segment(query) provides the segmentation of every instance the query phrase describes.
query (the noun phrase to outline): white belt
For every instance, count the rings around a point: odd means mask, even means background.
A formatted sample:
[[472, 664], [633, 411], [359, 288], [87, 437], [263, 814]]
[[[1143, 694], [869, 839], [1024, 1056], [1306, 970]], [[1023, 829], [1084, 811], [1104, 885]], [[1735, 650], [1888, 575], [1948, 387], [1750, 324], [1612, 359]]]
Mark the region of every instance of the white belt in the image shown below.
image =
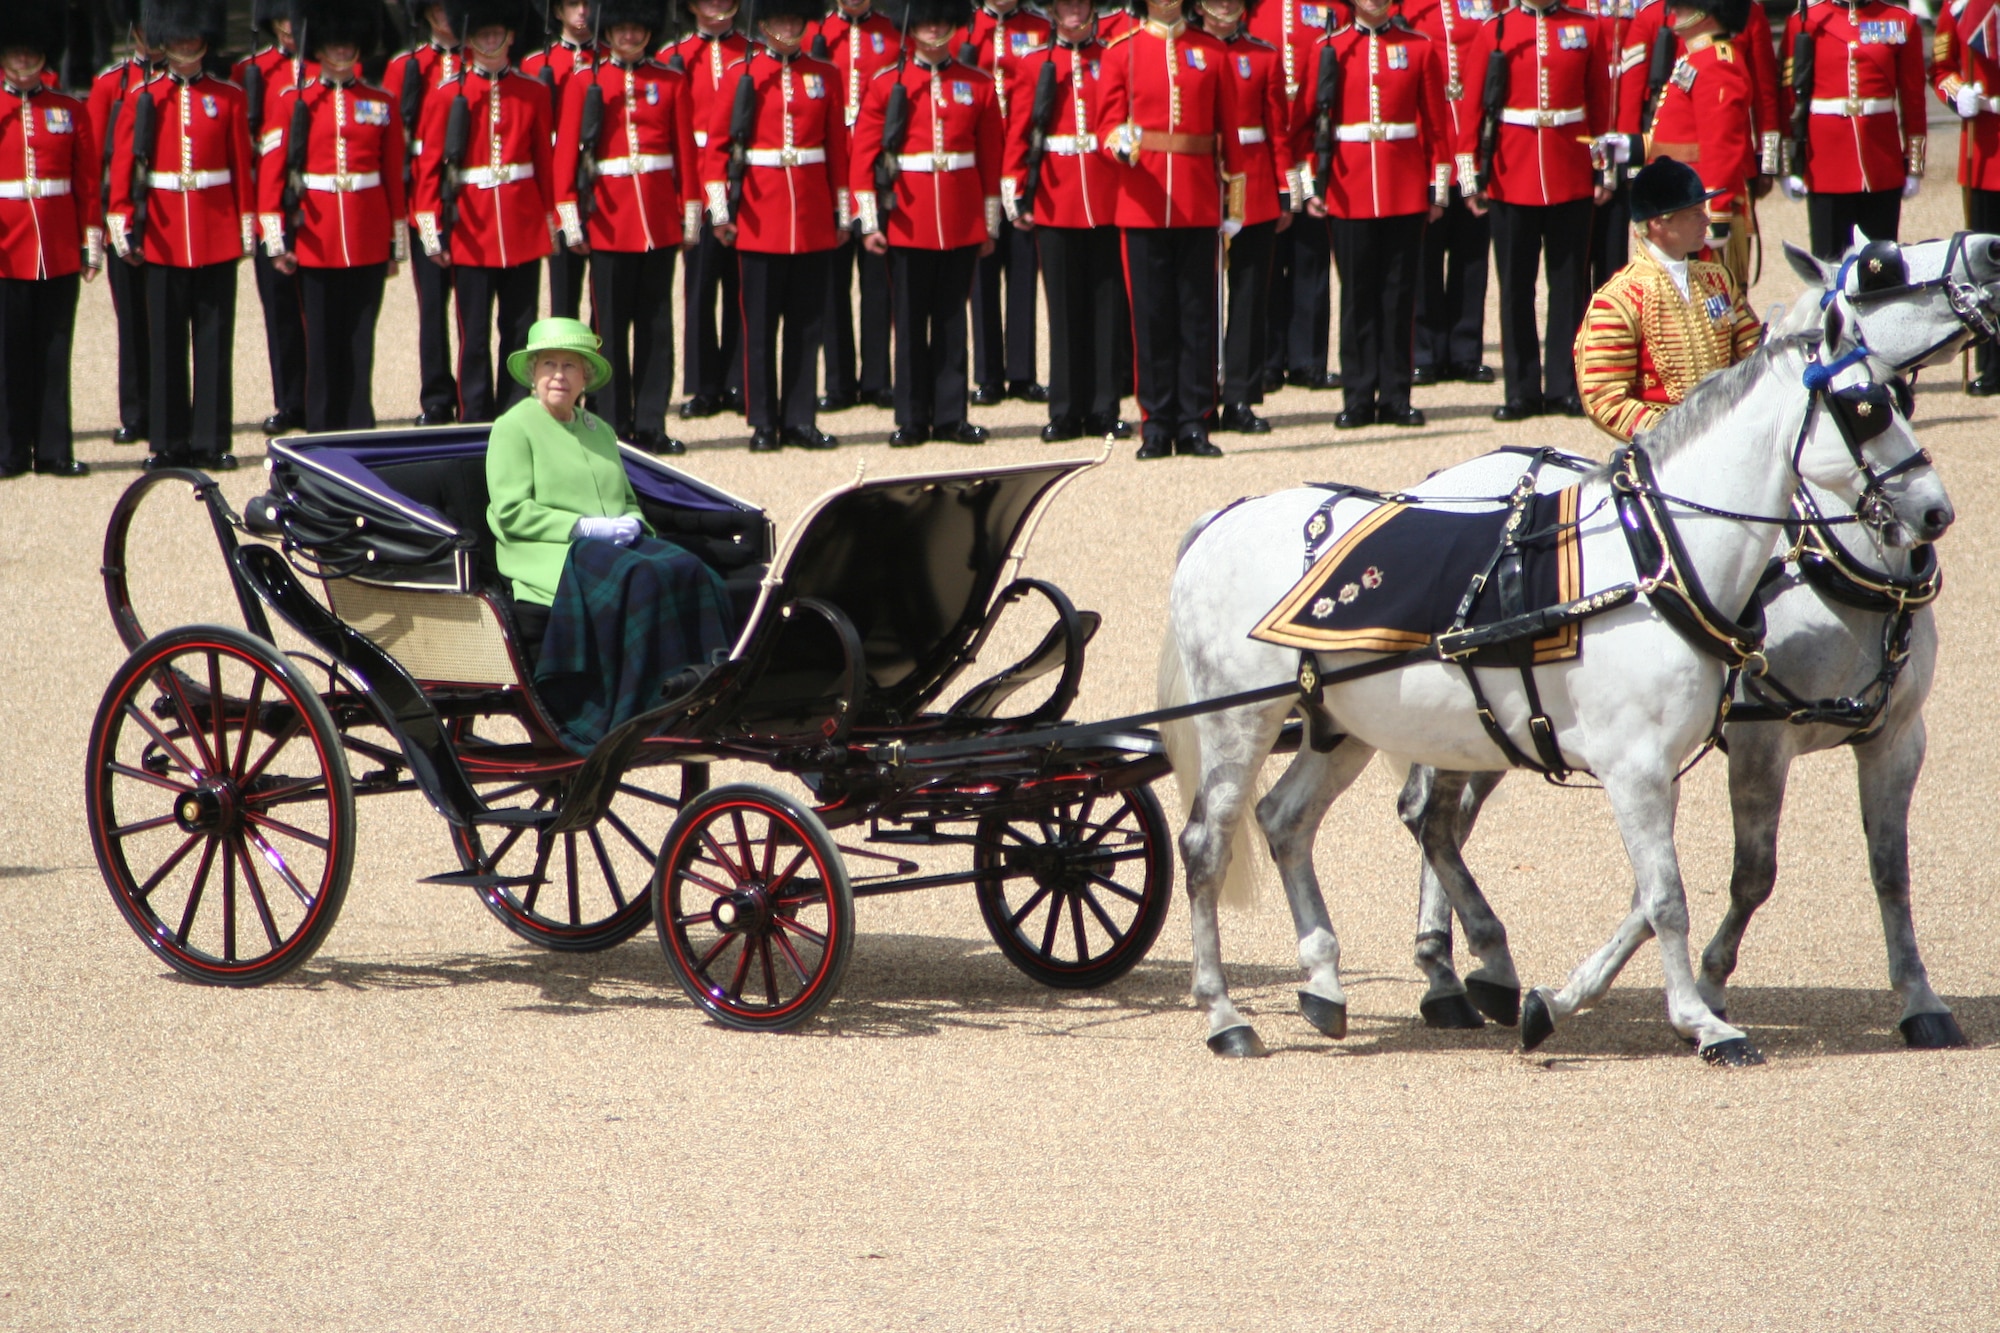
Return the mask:
[[1366, 142], [1386, 140], [1407, 140], [1416, 138], [1417, 126], [1413, 123], [1372, 122], [1372, 123], [1342, 124], [1336, 127], [1335, 135], [1337, 140], [1345, 142]]
[[379, 171], [356, 174], [321, 174], [305, 173], [302, 178], [306, 188], [313, 191], [342, 193], [352, 193], [381, 187], [382, 181]]
[[148, 178], [151, 189], [180, 192], [195, 191], [231, 184], [232, 173], [227, 169], [211, 171], [194, 171], [182, 173], [152, 172]]
[[71, 180], [64, 178], [46, 178], [31, 180], [0, 181], [0, 199], [23, 200], [67, 195], [71, 194]]
[[1501, 123], [1533, 128], [1543, 128], [1581, 123], [1585, 118], [1585, 110], [1581, 108], [1571, 108], [1546, 110], [1503, 107], [1501, 114]]
[[596, 165], [600, 176], [630, 176], [672, 170], [676, 164], [673, 154], [635, 154], [625, 157], [599, 161]]
[[459, 179], [461, 184], [481, 189], [494, 189], [503, 184], [531, 179], [534, 175], [534, 165], [530, 163], [510, 163], [497, 166], [483, 166], [462, 169]]
[[1266, 142], [1266, 133], [1264, 127], [1246, 127], [1237, 129], [1237, 135], [1240, 144], [1245, 145], [1261, 144]]
[[822, 147], [805, 148], [751, 150], [746, 151], [745, 158], [748, 165], [763, 167], [787, 167], [820, 164], [826, 161], [826, 150]]
[[1059, 155], [1075, 155], [1097, 151], [1099, 144], [1096, 134], [1078, 135], [1049, 135], [1045, 140], [1045, 148], [1048, 153]]
[[1810, 103], [1810, 114], [1844, 116], [1889, 114], [1896, 110], [1897, 104], [1894, 98], [1813, 98]]
[[898, 154], [897, 161], [901, 171], [921, 173], [957, 171], [971, 169], [977, 165], [976, 156], [971, 153], [926, 153], [922, 154]]

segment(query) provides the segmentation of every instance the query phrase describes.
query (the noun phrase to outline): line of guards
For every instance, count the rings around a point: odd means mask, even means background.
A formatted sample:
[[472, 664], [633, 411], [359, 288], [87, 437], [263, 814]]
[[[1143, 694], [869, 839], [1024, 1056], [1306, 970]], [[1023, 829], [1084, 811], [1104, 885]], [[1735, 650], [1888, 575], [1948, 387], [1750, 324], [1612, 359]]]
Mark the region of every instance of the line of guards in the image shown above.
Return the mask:
[[[1467, 0], [1143, 1], [1107, 17], [1085, 0], [1050, 0], [1045, 18], [1008, 0], [910, 0], [894, 19], [848, 0], [691, 0], [692, 31], [676, 41], [670, 0], [555, 0], [546, 18], [527, 0], [404, 0], [421, 44], [389, 61], [380, 88], [360, 79], [390, 27], [380, 0], [258, 0], [257, 23], [271, 44], [219, 79], [204, 64], [223, 34], [220, 0], [141, 0], [130, 15], [135, 55], [99, 75], [86, 105], [52, 88], [64, 31], [60, 6], [12, 5], [0, 24], [0, 472], [73, 474], [68, 397], [77, 282], [107, 267], [119, 332], [120, 444], [149, 439], [154, 461], [229, 466], [236, 267], [253, 258], [277, 403], [266, 430], [369, 428], [374, 328], [386, 279], [408, 262], [419, 306], [422, 423], [492, 420], [520, 391], [492, 371], [535, 319], [545, 258], [555, 313], [577, 313], [585, 285], [615, 378], [597, 406], [625, 438], [670, 453], [674, 253], [686, 250], [684, 418], [744, 410], [755, 450], [832, 447], [816, 415], [863, 401], [895, 407], [895, 444], [985, 438], [966, 410], [1010, 396], [1049, 403], [1048, 440], [1129, 433], [1118, 404], [1135, 392], [1143, 419], [1139, 457], [1218, 454], [1209, 430], [1267, 431], [1254, 406], [1281, 382], [1346, 390], [1338, 425], [1422, 424], [1412, 384], [1495, 378], [1480, 362], [1489, 245], [1499, 269], [1504, 421], [1581, 411], [1571, 345], [1592, 289], [1626, 262], [1626, 174], [1657, 155], [1688, 162], [1712, 191], [1710, 254], [1746, 282], [1757, 200], [1777, 181], [1808, 204], [1814, 252], [1837, 257], [1855, 228], [1890, 238], [1924, 168], [1925, 82], [1968, 123], [1958, 167], [1973, 228], [2000, 230], [2000, 20], [1994, 0], [1954, 0], [1940, 16], [1928, 81], [1918, 19], [1884, 0], [1818, 1], [1792, 14], [1776, 50], [1762, 6], [1747, 0], [1587, 0], [1590, 8]], [[1036, 273], [1049, 299], [1051, 384], [1034, 383]], [[1340, 375], [1326, 373], [1331, 266], [1341, 274]], [[1534, 328], [1538, 267], [1547, 280], [1544, 340]], [[1972, 390], [2000, 392], [1988, 351]], [[517, 41], [547, 40], [516, 66]]]

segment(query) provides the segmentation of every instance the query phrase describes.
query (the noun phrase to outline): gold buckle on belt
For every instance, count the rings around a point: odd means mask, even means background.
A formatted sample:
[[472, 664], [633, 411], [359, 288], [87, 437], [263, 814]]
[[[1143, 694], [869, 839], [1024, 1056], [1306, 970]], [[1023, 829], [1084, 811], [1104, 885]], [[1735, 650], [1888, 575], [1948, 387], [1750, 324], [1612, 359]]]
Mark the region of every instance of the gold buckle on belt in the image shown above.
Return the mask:
[[1856, 117], [1861, 114], [1862, 104], [1862, 99], [1855, 97], [1850, 97], [1845, 100], [1846, 113], [1850, 117]]
[[1556, 114], [1553, 110], [1545, 109], [1538, 109], [1535, 113], [1535, 124], [1541, 128], [1550, 128], [1556, 124]]
[[1378, 121], [1371, 121], [1367, 126], [1368, 139], [1372, 142], [1377, 142], [1385, 140], [1387, 135], [1387, 126]]
[[1463, 94], [1463, 84], [1455, 79], [1446, 84], [1445, 93], [1448, 100], [1458, 100]]
[[800, 153], [795, 147], [785, 147], [779, 150], [779, 161], [781, 167], [795, 167], [799, 165]]
[[353, 192], [355, 176], [345, 172], [335, 174], [334, 181], [336, 192]]
[[196, 172], [192, 169], [183, 169], [178, 174], [178, 179], [183, 193], [193, 192], [195, 188]]
[[949, 173], [950, 168], [949, 160], [950, 156], [947, 152], [935, 151], [931, 155], [933, 174]]

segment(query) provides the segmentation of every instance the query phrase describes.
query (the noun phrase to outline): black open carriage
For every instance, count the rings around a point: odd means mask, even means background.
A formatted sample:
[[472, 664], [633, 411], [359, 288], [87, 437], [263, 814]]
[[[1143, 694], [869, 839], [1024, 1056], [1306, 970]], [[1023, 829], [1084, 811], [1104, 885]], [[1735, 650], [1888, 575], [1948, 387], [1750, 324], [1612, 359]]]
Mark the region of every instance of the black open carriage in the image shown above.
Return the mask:
[[[1121, 975], [1148, 952], [1166, 915], [1173, 873], [1168, 828], [1148, 784], [1168, 767], [1151, 733], [1081, 735], [1063, 727], [1098, 620], [1046, 582], [1013, 577], [1042, 511], [1086, 460], [858, 481], [817, 501], [779, 551], [763, 511], [633, 449], [625, 464], [651, 526], [722, 573], [744, 626], [728, 658], [678, 697], [610, 733], [586, 756], [564, 748], [531, 683], [536, 626], [497, 575], [486, 517], [485, 427], [300, 437], [271, 445], [270, 490], [235, 514], [212, 479], [189, 469], [149, 473], [125, 492], [108, 527], [103, 574], [114, 621], [131, 654], [107, 689], [89, 740], [87, 811], [93, 846], [117, 906], [147, 945], [178, 972], [205, 982], [248, 986], [281, 976], [314, 953], [340, 909], [355, 853], [355, 797], [416, 790], [445, 819], [458, 867], [424, 882], [469, 887], [511, 931], [553, 950], [605, 949], [653, 921], [670, 968], [691, 997], [720, 1022], [749, 1029], [788, 1029], [816, 1014], [836, 989], [852, 944], [855, 897], [969, 885], [996, 944], [1021, 971], [1051, 986], [1094, 987]], [[149, 491], [184, 486], [203, 503], [228, 566], [246, 629], [196, 625], [147, 636], [133, 610], [126, 570], [131, 521]], [[941, 707], [947, 688], [977, 657], [1006, 607], [1032, 594], [1050, 604], [1054, 623], [1032, 653]], [[802, 779], [814, 803], [756, 784], [709, 788], [710, 764], [745, 760]], [[971, 865], [919, 867], [925, 848], [964, 849]], [[272, 612], [312, 647], [283, 652], [271, 630]], [[1005, 717], [1013, 696], [1039, 678], [1045, 702]]]

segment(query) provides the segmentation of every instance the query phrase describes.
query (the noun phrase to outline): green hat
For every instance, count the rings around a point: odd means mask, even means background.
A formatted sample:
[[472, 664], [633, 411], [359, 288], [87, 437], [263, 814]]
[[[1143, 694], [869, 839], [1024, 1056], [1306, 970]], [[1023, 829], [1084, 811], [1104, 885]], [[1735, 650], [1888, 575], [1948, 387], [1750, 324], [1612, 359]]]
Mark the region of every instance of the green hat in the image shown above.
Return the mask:
[[507, 362], [508, 371], [519, 383], [532, 387], [531, 366], [536, 355], [544, 351], [559, 350], [574, 353], [588, 365], [591, 374], [586, 386], [586, 392], [594, 392], [604, 387], [612, 376], [611, 366], [598, 351], [602, 341], [588, 326], [578, 319], [563, 317], [552, 317], [539, 320], [530, 328], [527, 345], [509, 356]]

